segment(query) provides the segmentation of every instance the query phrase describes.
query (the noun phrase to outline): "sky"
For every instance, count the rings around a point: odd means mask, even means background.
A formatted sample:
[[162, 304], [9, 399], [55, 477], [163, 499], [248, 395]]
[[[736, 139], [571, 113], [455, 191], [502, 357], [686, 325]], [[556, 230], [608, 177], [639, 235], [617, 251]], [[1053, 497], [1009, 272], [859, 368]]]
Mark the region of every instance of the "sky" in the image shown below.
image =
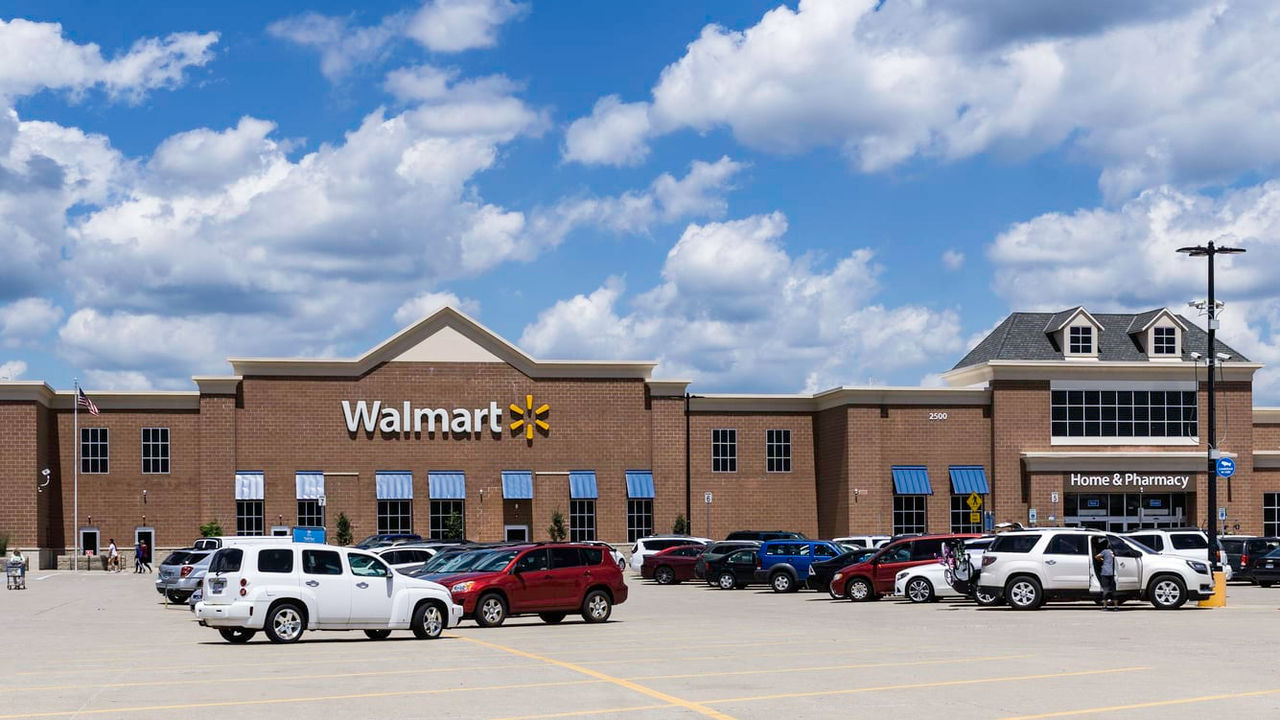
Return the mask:
[[1176, 247], [1216, 240], [1249, 250], [1217, 265], [1223, 340], [1266, 368], [1255, 378], [1255, 404], [1280, 403], [1280, 5], [1264, 0], [878, 0], [589, 2], [585, 0], [433, 0], [393, 3], [49, 3], [21, 0], [0, 5], [0, 377], [95, 389], [193, 389], [192, 375], [229, 374], [226, 357], [355, 356], [444, 304], [453, 304], [538, 358], [657, 360], [656, 377], [692, 379], [694, 392], [812, 392], [843, 384], [932, 384], [1007, 313], [1083, 306], [1096, 312], [1176, 309], [1205, 294], [1205, 262], [1178, 256]]

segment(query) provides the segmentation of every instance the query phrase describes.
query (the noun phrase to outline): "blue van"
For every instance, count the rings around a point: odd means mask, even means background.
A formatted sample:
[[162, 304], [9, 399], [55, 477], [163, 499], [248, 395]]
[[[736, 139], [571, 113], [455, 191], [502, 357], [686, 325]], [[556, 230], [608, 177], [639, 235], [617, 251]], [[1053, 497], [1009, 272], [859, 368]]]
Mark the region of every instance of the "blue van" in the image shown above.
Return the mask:
[[758, 555], [760, 563], [755, 575], [756, 582], [769, 584], [775, 592], [791, 592], [799, 590], [806, 583], [812, 562], [833, 558], [844, 551], [832, 542], [796, 539], [770, 540], [762, 544]]

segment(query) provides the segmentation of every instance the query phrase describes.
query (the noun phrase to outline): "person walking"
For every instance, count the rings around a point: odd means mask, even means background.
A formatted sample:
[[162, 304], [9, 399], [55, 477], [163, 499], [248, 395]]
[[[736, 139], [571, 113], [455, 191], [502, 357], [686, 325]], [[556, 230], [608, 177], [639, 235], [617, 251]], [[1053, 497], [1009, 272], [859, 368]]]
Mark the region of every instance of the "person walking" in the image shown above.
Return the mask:
[[141, 541], [142, 558], [142, 562], [145, 573], [152, 573], [151, 562], [151, 549], [149, 545], [146, 541]]
[[135, 541], [135, 546], [134, 550], [135, 556], [135, 566], [134, 573], [138, 574], [142, 572], [142, 560], [143, 554], [142, 545], [140, 541]]
[[110, 537], [108, 551], [108, 571], [119, 571], [119, 552], [114, 540], [115, 539]]
[[1115, 596], [1116, 588], [1115, 565], [1115, 556], [1109, 545], [1107, 538], [1100, 538], [1098, 542], [1099, 551], [1094, 558], [1099, 562], [1098, 569], [1099, 582], [1102, 590], [1103, 611], [1114, 611], [1119, 609]]

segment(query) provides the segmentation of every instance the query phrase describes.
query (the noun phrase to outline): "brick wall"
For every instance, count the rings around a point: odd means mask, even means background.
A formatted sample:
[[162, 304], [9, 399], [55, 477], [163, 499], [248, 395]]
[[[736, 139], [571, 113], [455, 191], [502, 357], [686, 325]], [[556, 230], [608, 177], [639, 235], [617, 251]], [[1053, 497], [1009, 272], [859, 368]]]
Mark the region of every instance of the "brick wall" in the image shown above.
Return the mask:
[[8, 533], [10, 547], [32, 548], [37, 544], [37, 495], [36, 486], [39, 468], [38, 431], [37, 431], [39, 407], [32, 402], [0, 402], [0, 476], [4, 482], [3, 492], [0, 492], [0, 533]]

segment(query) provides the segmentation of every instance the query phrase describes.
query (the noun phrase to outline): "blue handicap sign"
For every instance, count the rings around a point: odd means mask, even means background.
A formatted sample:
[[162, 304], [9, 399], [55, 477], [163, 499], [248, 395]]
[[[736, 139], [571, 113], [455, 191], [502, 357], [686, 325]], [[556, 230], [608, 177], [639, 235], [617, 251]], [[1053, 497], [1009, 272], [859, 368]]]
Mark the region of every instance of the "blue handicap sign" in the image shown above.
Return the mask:
[[1224, 457], [1217, 460], [1216, 467], [1217, 476], [1228, 478], [1232, 476], [1236, 469], [1236, 462], [1230, 458]]

